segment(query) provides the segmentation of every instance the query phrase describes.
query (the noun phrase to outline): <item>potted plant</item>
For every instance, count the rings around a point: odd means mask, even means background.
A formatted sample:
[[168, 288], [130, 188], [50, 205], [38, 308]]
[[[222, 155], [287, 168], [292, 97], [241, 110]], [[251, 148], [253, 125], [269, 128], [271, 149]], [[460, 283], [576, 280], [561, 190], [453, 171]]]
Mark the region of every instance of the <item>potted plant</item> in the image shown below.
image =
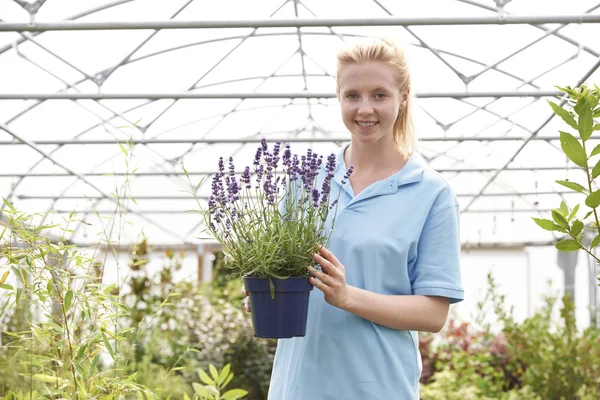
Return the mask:
[[[556, 249], [564, 252], [583, 250], [600, 264], [600, 259], [591, 250], [600, 243], [600, 226], [597, 209], [600, 204], [600, 190], [594, 190], [594, 179], [600, 176], [600, 161], [596, 157], [600, 152], [600, 144], [590, 150], [589, 142], [594, 132], [600, 130], [600, 125], [594, 122], [594, 117], [600, 117], [600, 89], [596, 86], [592, 90], [584, 84], [574, 88], [557, 88], [568, 95], [564, 105], [559, 105], [549, 102], [554, 112], [568, 125], [578, 133], [579, 139], [567, 132], [560, 131], [560, 140], [562, 150], [571, 161], [584, 170], [586, 177], [585, 182], [579, 183], [567, 180], [556, 180], [557, 183], [585, 196], [585, 205], [590, 209], [582, 219], [575, 218], [581, 205], [577, 204], [572, 210], [562, 201], [560, 207], [552, 210], [552, 220], [532, 218], [541, 228], [550, 231], [559, 231], [567, 236], [555, 244]], [[588, 245], [583, 243], [585, 231], [592, 232], [594, 237]]]
[[240, 175], [235, 168], [233, 158], [229, 158], [227, 172], [222, 156], [218, 163], [218, 171], [212, 179], [212, 192], [207, 208], [198, 205], [206, 226], [206, 232], [220, 243], [226, 256], [226, 266], [234, 269], [244, 282], [245, 289], [249, 294], [255, 336], [266, 338], [286, 338], [305, 335], [309, 296], [312, 286], [308, 280], [307, 266], [315, 264], [312, 256], [320, 246], [327, 246], [332, 228], [324, 232], [329, 212], [337, 204], [337, 200], [331, 201], [331, 184], [337, 159], [333, 153], [324, 161], [323, 157], [308, 149], [305, 155], [292, 154], [289, 143], [282, 150], [280, 142], [275, 143], [271, 151], [264, 137], [256, 151], [252, 167], [246, 166]]

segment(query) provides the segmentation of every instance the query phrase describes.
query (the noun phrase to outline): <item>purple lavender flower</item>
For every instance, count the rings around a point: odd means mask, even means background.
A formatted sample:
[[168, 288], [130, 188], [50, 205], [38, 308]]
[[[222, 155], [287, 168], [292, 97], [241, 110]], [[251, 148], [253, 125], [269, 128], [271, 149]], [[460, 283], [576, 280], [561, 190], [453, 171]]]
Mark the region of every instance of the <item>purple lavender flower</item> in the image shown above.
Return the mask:
[[325, 168], [326, 176], [323, 182], [321, 192], [321, 204], [326, 204], [328, 201], [331, 188], [331, 181], [333, 177], [336, 164], [336, 158], [335, 154], [331, 153], [327, 158], [327, 162]]
[[312, 192], [313, 206], [313, 207], [317, 208], [319, 205], [319, 200], [320, 194], [317, 188], [313, 188]]
[[286, 173], [290, 169], [291, 165], [291, 158], [292, 156], [289, 143], [286, 143], [284, 152], [282, 158], [282, 162], [283, 166], [287, 169]]
[[267, 147], [267, 142], [265, 137], [262, 137], [261, 140], [261, 145], [262, 151], [263, 153], [267, 152], [268, 146]]
[[273, 151], [271, 162], [273, 169], [277, 169], [277, 168], [279, 161], [279, 155], [281, 144], [282, 143], [278, 141], [275, 145]]
[[352, 175], [354, 168], [352, 165], [347, 171], [344, 176], [344, 178], [341, 183], [344, 185], [350, 177]]
[[244, 184], [246, 189], [250, 189], [251, 187], [250, 179], [251, 181], [250, 172], [250, 167], [246, 166], [242, 175], [240, 179], [240, 183]]

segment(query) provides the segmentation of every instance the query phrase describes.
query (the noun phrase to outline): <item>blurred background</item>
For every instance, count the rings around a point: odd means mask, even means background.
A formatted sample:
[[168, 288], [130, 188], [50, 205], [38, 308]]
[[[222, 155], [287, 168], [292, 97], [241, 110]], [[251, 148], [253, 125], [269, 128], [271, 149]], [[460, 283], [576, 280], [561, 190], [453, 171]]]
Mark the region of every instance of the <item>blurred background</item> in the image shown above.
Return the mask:
[[[132, 347], [125, 370], [138, 372], [139, 384], [148, 385], [163, 397], [183, 398], [186, 389], [193, 396], [194, 369], [234, 363], [234, 384], [250, 391], [250, 399], [265, 398], [274, 343], [251, 338], [248, 316], [242, 313], [238, 282], [228, 278], [217, 243], [206, 236], [190, 187], [198, 185], [198, 200], [205, 206], [219, 157], [233, 157], [238, 169], [251, 164], [259, 140], [290, 142], [296, 154], [310, 148], [326, 156], [351, 138], [341, 120], [335, 92], [336, 52], [343, 42], [363, 36], [387, 36], [406, 42], [413, 73], [418, 150], [429, 165], [447, 178], [461, 205], [462, 273], [466, 300], [452, 307], [450, 320], [439, 342], [423, 334], [424, 385], [444, 384], [447, 370], [463, 378], [448, 381], [461, 387], [446, 392], [424, 392], [423, 398], [451, 398], [451, 391], [463, 398], [499, 398], [514, 388], [516, 398], [597, 398], [599, 370], [575, 368], [583, 359], [566, 355], [582, 351], [600, 365], [598, 265], [584, 252], [559, 253], [554, 246], [561, 234], [540, 229], [531, 218], [545, 218], [564, 201], [570, 209], [586, 199], [554, 181], [585, 179], [585, 173], [563, 154], [558, 132], [572, 130], [549, 107], [563, 98], [557, 87], [597, 84], [600, 77], [600, 2], [584, 0], [452, 0], [393, 1], [389, 0], [227, 0], [211, 1], [189, 0], [0, 0], [0, 195], [16, 209], [29, 215], [28, 224], [50, 226], [43, 235], [62, 246], [77, 246], [102, 284], [117, 286], [116, 294], [128, 306], [131, 327], [148, 326]], [[565, 393], [547, 384], [566, 385], [531, 366], [556, 365], [575, 370], [577, 384]], [[0, 332], [16, 332], [37, 318], [31, 309], [19, 318], [16, 310], [0, 315]], [[4, 352], [5, 372], [0, 379], [0, 396], [24, 383], [17, 372], [7, 374], [14, 353]], [[15, 214], [7, 203], [0, 205], [2, 224], [8, 227]], [[520, 346], [533, 351], [556, 359], [509, 353]], [[12, 272], [3, 283], [17, 289], [23, 278]], [[494, 305], [513, 312], [509, 321]], [[568, 347], [566, 343], [585, 343], [585, 349]], [[154, 378], [160, 369], [166, 378], [158, 383]], [[595, 382], [582, 378], [596, 372]], [[558, 303], [548, 310], [549, 297]], [[2, 344], [12, 343], [5, 333]], [[525, 342], [534, 335], [537, 344]], [[567, 293], [569, 305], [560, 300]]]

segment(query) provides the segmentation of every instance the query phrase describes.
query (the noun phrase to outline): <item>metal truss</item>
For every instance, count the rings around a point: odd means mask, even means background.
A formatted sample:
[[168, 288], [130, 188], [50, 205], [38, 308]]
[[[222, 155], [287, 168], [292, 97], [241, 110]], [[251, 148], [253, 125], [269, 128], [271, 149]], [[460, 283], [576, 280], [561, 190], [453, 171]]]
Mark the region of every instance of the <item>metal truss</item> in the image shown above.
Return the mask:
[[[15, 0], [31, 14], [29, 23], [16, 24], [0, 22], [0, 31], [21, 31], [21, 36], [11, 45], [0, 47], [0, 54], [15, 48], [23, 58], [34, 63], [18, 50], [20, 44], [28, 41], [44, 49], [61, 62], [81, 72], [84, 77], [76, 82], [62, 82], [66, 87], [57, 93], [0, 93], [0, 100], [22, 99], [39, 100], [0, 126], [14, 137], [13, 141], [0, 141], [0, 145], [27, 145], [53, 162], [52, 154], [63, 146], [84, 144], [95, 145], [125, 143], [147, 146], [157, 144], [188, 144], [189, 148], [178, 157], [166, 159], [150, 147], [160, 158], [147, 172], [136, 172], [133, 178], [148, 176], [166, 176], [181, 181], [183, 172], [172, 172], [176, 160], [185, 155], [192, 155], [202, 145], [209, 146], [216, 143], [236, 143], [233, 155], [246, 144], [259, 142], [263, 129], [240, 139], [210, 139], [206, 138], [226, 117], [237, 112], [244, 99], [283, 99], [289, 102], [274, 107], [284, 108], [295, 105], [291, 99], [316, 99], [320, 101], [335, 98], [335, 93], [311, 93], [308, 89], [308, 78], [320, 76], [331, 77], [305, 50], [303, 38], [312, 35], [332, 35], [342, 39], [358, 35], [336, 32], [332, 27], [373, 26], [401, 26], [415, 38], [417, 46], [428, 50], [465, 83], [465, 90], [457, 92], [432, 92], [416, 94], [420, 98], [451, 98], [475, 108], [472, 112], [450, 123], [441, 123], [426, 108], [422, 108], [445, 132], [474, 113], [484, 111], [498, 118], [496, 122], [482, 129], [481, 133], [501, 122], [507, 122], [530, 133], [525, 137], [475, 135], [470, 137], [457, 137], [447, 136], [420, 138], [420, 142], [449, 142], [450, 148], [439, 152], [428, 160], [433, 161], [440, 156], [453, 159], [447, 152], [466, 142], [479, 142], [480, 146], [472, 151], [473, 155], [497, 141], [518, 141], [523, 143], [504, 165], [498, 168], [480, 168], [469, 164], [463, 159], [455, 159], [451, 167], [435, 170], [445, 173], [473, 173], [490, 174], [487, 182], [479, 192], [463, 195], [471, 198], [466, 208], [468, 212], [483, 212], [474, 204], [479, 197], [496, 196], [517, 196], [533, 208], [522, 212], [543, 212], [525, 197], [546, 194], [567, 195], [562, 192], [523, 192], [514, 190], [511, 183], [500, 180], [500, 172], [508, 171], [566, 170], [565, 166], [547, 167], [510, 167], [515, 158], [529, 142], [542, 140], [557, 148], [557, 136], [537, 137], [539, 133], [552, 117], [548, 118], [538, 129], [532, 130], [511, 121], [512, 114], [500, 115], [490, 108], [498, 99], [522, 97], [531, 98], [530, 105], [546, 97], [562, 97], [560, 92], [537, 87], [534, 81], [585, 52], [595, 57], [600, 56], [598, 52], [559, 32], [568, 24], [600, 23], [600, 15], [590, 15], [600, 4], [579, 15], [547, 16], [513, 16], [503, 11], [503, 1], [498, 1], [496, 8], [465, 0], [458, 1], [493, 12], [495, 16], [468, 18], [397, 18], [377, 0], [372, 0], [389, 17], [349, 19], [321, 19], [300, 0], [284, 0], [268, 19], [248, 21], [192, 21], [98, 22], [76, 21], [81, 17], [126, 3], [134, 0], [119, 0], [84, 12], [59, 22], [37, 23], [34, 16], [46, 0], [28, 1]], [[199, 46], [219, 41], [230, 47], [229, 51], [185, 91], [172, 93], [102, 93], [102, 84], [119, 68], [158, 55], [192, 46]], [[169, 130], [147, 137], [130, 141], [115, 134], [114, 140], [78, 139], [96, 127], [110, 125], [113, 119], [121, 118], [129, 112], [162, 99], [173, 100], [153, 120], [141, 126], [135, 126], [136, 133], [144, 134], [178, 101], [184, 99], [236, 99], [240, 100], [231, 110], [220, 115], [217, 123], [193, 140], [166, 139], [160, 137]], [[304, 87], [303, 92], [261, 93], [256, 92], [267, 79], [274, 77], [280, 67], [270, 75], [245, 78], [207, 84], [203, 82], [207, 74], [216, 68], [250, 38], [295, 35], [300, 45], [291, 56], [300, 55], [301, 71]], [[545, 32], [541, 37], [525, 43], [514, 52], [489, 64], [433, 47], [411, 27], [419, 26], [468, 25], [491, 25], [529, 24]], [[102, 71], [87, 73], [43, 47], [34, 38], [42, 32], [64, 30], [119, 30], [124, 29], [149, 29], [153, 30], [117, 63]], [[106, 110], [114, 114], [109, 118], [97, 116], [99, 123], [84, 130], [71, 139], [28, 141], [10, 131], [10, 123], [47, 100], [70, 100], [85, 108], [78, 100], [94, 100]], [[553, 36], [578, 47], [578, 52], [567, 56], [564, 61], [547, 69], [536, 77], [525, 79], [500, 68], [503, 63], [548, 36]], [[161, 29], [199, 29], [204, 28], [255, 28], [248, 34], [211, 39], [169, 48], [141, 56], [135, 56], [139, 49], [152, 40]], [[349, 140], [321, 128], [314, 119], [311, 102], [306, 102], [310, 117], [299, 126], [284, 132], [281, 141], [318, 143], [323, 142], [341, 143]], [[0, 174], [0, 178], [18, 178], [9, 195], [24, 199], [29, 197], [16, 195], [20, 183], [27, 177], [73, 176], [79, 181], [92, 182], [87, 178], [105, 175], [101, 168], [111, 160], [112, 156], [96, 166], [86, 167], [87, 173], [79, 173], [65, 169], [66, 173], [33, 172], [41, 160], [33, 165], [24, 173]], [[468, 84], [491, 69], [523, 83], [516, 89], [501, 91], [471, 91]], [[239, 82], [259, 79], [260, 83], [252, 92], [209, 93], [205, 89], [222, 84]], [[118, 113], [98, 101], [108, 99], [145, 99], [144, 103]], [[449, 61], [446, 56], [456, 57], [482, 67], [479, 71], [470, 75], [464, 74]], [[80, 93], [66, 92], [86, 81], [94, 82], [98, 87], [98, 93]], [[293, 3], [295, 19], [272, 18], [284, 5]], [[310, 60], [323, 70], [323, 74], [308, 74], [305, 65], [306, 60]], [[258, 32], [258, 28], [273, 28], [277, 27], [297, 28], [292, 32]], [[486, 192], [492, 181], [507, 192], [502, 194]], [[302, 7], [316, 18], [307, 19], [299, 18], [298, 7]], [[309, 27], [327, 27], [329, 32], [308, 32], [302, 29]], [[485, 104], [471, 103], [468, 99], [491, 98]], [[189, 0], [169, 18], [173, 18], [195, 0]], [[191, 171], [192, 175], [211, 175], [217, 171]], [[51, 209], [71, 186], [57, 196], [49, 197], [53, 200]], [[105, 193], [94, 197], [96, 204], [106, 198]], [[297, 135], [311, 131], [314, 137], [306, 138]], [[109, 176], [125, 175], [125, 172], [108, 172]], [[59, 146], [46, 151], [40, 146]], [[512, 210], [493, 210], [493, 212], [521, 212]], [[595, 65], [585, 76], [590, 75], [599, 65]], [[543, 24], [557, 23], [562, 25], [549, 27]], [[50, 74], [42, 65], [33, 64]], [[269, 131], [269, 140], [273, 140], [273, 133]], [[150, 210], [141, 213], [155, 214]]]
[[174, 20], [160, 21], [137, 21], [103, 22], [73, 21], [18, 23], [0, 23], [0, 31], [33, 32], [60, 31], [113, 30], [134, 30], [191, 29], [197, 29], [270, 28], [347, 27], [380, 26], [432, 26], [481, 25], [566, 24], [600, 23], [600, 15], [583, 14], [575, 15], [519, 16], [498, 14], [496, 17], [404, 18], [395, 17], [373, 18], [327, 18], [305, 19], [301, 18], [287, 19], [271, 19], [216, 21], [178, 21]]
[[[0, 100], [81, 100], [88, 99], [97, 100], [142, 99], [156, 100], [161, 99], [171, 99], [175, 100], [184, 99], [320, 99], [331, 99], [336, 97], [335, 93], [286, 92], [278, 93], [212, 93], [182, 92], [180, 93], [0, 93]], [[433, 92], [417, 93], [416, 98], [451, 98], [455, 99], [472, 98], [509, 97], [531, 97], [535, 98], [560, 96], [562, 93], [558, 91], [543, 91], [508, 91], [452, 92]]]

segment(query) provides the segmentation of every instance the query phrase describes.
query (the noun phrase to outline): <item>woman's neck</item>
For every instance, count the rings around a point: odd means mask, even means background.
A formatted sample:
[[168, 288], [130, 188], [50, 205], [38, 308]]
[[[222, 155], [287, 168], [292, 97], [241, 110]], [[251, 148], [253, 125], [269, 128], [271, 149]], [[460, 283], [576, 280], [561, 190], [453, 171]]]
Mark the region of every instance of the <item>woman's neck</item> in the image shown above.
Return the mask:
[[386, 171], [390, 171], [398, 172], [406, 163], [410, 156], [401, 150], [395, 142], [389, 143], [361, 143], [357, 141], [352, 141], [350, 145], [346, 150], [344, 156], [344, 160], [347, 167], [353, 166], [355, 171], [365, 173], [374, 173]]

